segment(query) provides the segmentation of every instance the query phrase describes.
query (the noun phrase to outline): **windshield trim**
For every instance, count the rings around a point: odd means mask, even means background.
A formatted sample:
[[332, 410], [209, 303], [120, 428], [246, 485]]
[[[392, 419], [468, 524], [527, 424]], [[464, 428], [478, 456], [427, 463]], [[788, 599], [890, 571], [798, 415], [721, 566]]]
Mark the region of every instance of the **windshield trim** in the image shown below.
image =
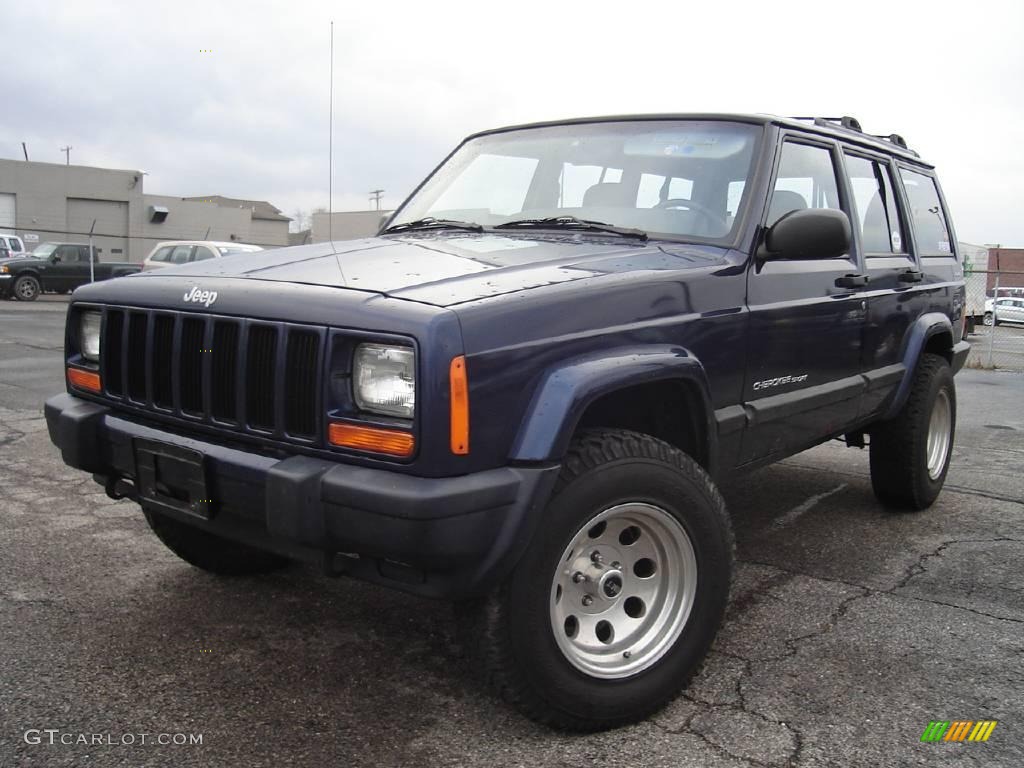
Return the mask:
[[[411, 202], [468, 143], [480, 138], [504, 133], [521, 132], [571, 125], [614, 124], [629, 124], [653, 122], [674, 123], [690, 121], [710, 121], [754, 126], [751, 162], [747, 182], [750, 194], [745, 196], [730, 233], [718, 238], [686, 234], [657, 232], [645, 230], [649, 240], [742, 249], [744, 244], [750, 240], [751, 212], [758, 207], [753, 201], [760, 194], [764, 177], [765, 147], [770, 144], [769, 136], [774, 126], [771, 120], [763, 116], [728, 114], [674, 114], [587, 118], [536, 123], [490, 129], [469, 135], [451, 150], [418, 184], [378, 229], [378, 237], [399, 218]], [[543, 230], [539, 228], [531, 231], [565, 234], [568, 230], [562, 229]], [[602, 236], [602, 233], [578, 231], [578, 234]], [[490, 231], [492, 227], [484, 225], [484, 232]], [[402, 233], [386, 233], [394, 236]], [[520, 229], [519, 234], [527, 234]]]

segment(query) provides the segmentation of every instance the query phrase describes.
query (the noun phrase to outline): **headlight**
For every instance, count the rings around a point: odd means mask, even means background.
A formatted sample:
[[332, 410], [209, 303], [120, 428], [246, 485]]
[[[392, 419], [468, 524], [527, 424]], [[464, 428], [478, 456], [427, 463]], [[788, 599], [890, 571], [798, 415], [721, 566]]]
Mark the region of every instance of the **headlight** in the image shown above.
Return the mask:
[[9, 266], [5, 265], [4, 266], [0, 266], [0, 273], [9, 273]]
[[355, 402], [360, 409], [374, 413], [409, 418], [413, 416], [415, 400], [415, 359], [413, 349], [409, 347], [389, 346], [377, 344], [361, 344], [355, 351], [353, 376]]
[[102, 316], [100, 312], [83, 312], [80, 318], [80, 344], [79, 349], [83, 358], [95, 362], [99, 362], [100, 348], [100, 332]]

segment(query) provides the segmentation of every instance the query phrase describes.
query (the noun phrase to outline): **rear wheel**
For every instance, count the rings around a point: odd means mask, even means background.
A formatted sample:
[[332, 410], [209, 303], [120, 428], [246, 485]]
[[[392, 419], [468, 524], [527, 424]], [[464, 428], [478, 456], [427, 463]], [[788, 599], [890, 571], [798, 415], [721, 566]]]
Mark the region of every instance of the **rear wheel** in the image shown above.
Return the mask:
[[222, 538], [164, 515], [145, 509], [144, 513], [149, 526], [165, 546], [185, 561], [198, 568], [215, 574], [233, 576], [254, 575], [268, 573], [285, 567], [290, 561], [279, 556]]
[[36, 299], [40, 293], [41, 287], [37, 278], [31, 275], [23, 275], [16, 279], [12, 288], [14, 296], [21, 301], [32, 301]]
[[983, 318], [983, 322], [985, 326], [992, 326], [997, 324], [995, 320], [993, 312], [986, 312]]
[[934, 502], [942, 488], [949, 467], [955, 435], [956, 407], [955, 385], [949, 363], [939, 355], [925, 353], [920, 360], [907, 401], [894, 419], [876, 425], [871, 431], [870, 463], [872, 484], [876, 497], [886, 505], [900, 509], [919, 510], [927, 508]]
[[727, 603], [733, 560], [733, 536], [723, 500], [706, 473], [688, 455], [653, 437], [626, 431], [597, 430], [584, 433], [572, 446], [539, 530], [507, 582], [472, 614], [471, 634], [490, 680], [504, 698], [535, 720], [571, 730], [596, 730], [635, 721], [654, 712], [677, 694], [700, 664], [717, 631]]

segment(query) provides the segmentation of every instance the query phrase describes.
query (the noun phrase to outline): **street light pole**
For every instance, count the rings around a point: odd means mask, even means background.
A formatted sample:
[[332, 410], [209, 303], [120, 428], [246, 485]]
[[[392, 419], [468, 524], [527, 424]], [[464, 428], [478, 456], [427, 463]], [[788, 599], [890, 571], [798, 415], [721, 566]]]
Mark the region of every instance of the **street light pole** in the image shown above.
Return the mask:
[[59, 149], [66, 154], [66, 165], [69, 165], [70, 150], [74, 147], [70, 145], [63, 147]]

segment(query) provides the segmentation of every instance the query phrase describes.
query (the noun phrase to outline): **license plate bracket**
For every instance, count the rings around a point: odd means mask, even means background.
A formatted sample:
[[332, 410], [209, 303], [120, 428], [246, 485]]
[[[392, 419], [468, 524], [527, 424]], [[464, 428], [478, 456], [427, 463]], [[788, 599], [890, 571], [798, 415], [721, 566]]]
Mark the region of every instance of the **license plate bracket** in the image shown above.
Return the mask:
[[158, 508], [162, 507], [208, 520], [213, 515], [213, 504], [207, 487], [204, 455], [199, 451], [172, 444], [140, 438], [135, 438], [134, 445], [140, 501]]

